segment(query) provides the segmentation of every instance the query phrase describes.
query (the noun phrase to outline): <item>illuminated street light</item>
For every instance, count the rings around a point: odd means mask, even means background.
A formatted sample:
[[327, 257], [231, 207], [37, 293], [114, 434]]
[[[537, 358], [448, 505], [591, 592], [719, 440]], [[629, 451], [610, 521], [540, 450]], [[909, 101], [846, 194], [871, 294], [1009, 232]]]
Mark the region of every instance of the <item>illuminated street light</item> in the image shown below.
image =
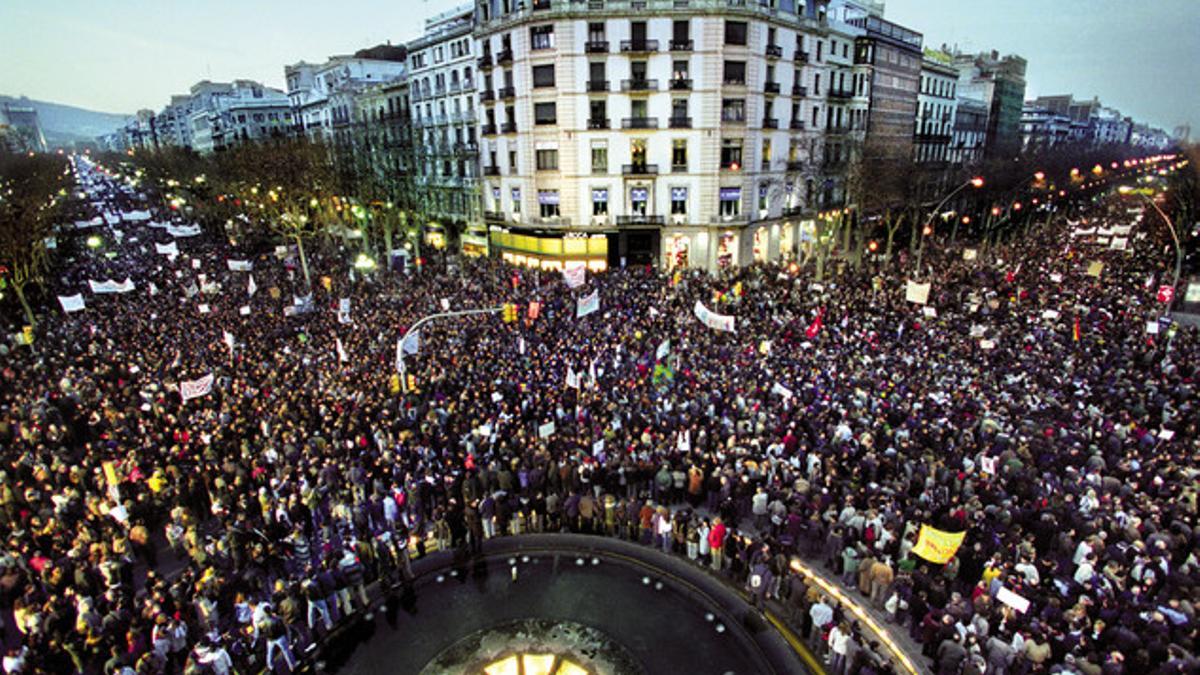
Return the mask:
[[374, 270], [377, 266], [376, 262], [371, 257], [364, 253], [360, 253], [355, 261], [354, 266], [357, 270], [368, 271]]
[[101, 238], [97, 235], [89, 236], [86, 242], [88, 247], [94, 249], [99, 248], [103, 243]]

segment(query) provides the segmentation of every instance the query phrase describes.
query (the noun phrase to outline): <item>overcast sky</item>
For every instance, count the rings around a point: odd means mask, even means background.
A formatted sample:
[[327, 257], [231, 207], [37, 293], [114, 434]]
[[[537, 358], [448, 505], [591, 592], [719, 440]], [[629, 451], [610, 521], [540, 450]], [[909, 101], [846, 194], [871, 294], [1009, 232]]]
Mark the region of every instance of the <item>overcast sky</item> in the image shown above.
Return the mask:
[[[325, 57], [388, 41], [399, 43], [420, 35], [424, 18], [453, 7], [453, 3], [418, 0], [287, 0], [205, 0], [198, 2], [167, 0], [0, 0], [0, 92], [126, 114], [141, 108], [160, 109], [173, 93], [183, 93], [197, 80], [255, 79], [282, 88], [284, 65], [300, 60], [319, 61]], [[1081, 98], [1096, 96], [1130, 116], [1167, 128], [1189, 121], [1200, 136], [1200, 0], [1157, 0], [1135, 3], [1119, 0], [888, 0], [886, 18], [925, 34], [926, 45], [956, 44], [965, 50], [995, 49], [1029, 59], [1027, 95], [1071, 93]]]

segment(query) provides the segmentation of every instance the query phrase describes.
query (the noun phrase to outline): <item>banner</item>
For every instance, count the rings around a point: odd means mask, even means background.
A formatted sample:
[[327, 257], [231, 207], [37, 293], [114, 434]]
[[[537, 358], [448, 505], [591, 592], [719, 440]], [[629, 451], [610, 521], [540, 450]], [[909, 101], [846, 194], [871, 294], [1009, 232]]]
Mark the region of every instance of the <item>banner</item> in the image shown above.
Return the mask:
[[191, 399], [206, 396], [211, 392], [215, 376], [211, 373], [194, 381], [181, 381], [179, 387], [181, 397], [184, 403]]
[[539, 438], [547, 438], [553, 434], [556, 430], [556, 424], [552, 421], [547, 423], [540, 425], [538, 429], [538, 434]]
[[978, 253], [976, 249], [970, 248], [972, 249], [964, 249], [963, 254], [963, 261], [972, 261], [977, 259]]
[[76, 221], [74, 224], [77, 229], [83, 229], [100, 226], [104, 224], [104, 220], [99, 216], [97, 216], [92, 219], [87, 221]]
[[223, 338], [225, 343], [231, 352], [235, 349], [235, 339], [232, 333], [227, 331], [223, 330]]
[[405, 354], [414, 354], [418, 353], [420, 344], [419, 330], [415, 331], [411, 331], [404, 336], [402, 347]]
[[188, 237], [197, 236], [201, 233], [201, 229], [199, 225], [176, 226], [168, 224], [166, 229], [169, 234], [174, 237]]
[[230, 271], [235, 271], [250, 272], [252, 269], [252, 261], [227, 259], [227, 266]]
[[927, 525], [922, 525], [919, 532], [918, 540], [911, 552], [930, 562], [937, 564], [945, 564], [954, 556], [965, 537], [966, 532], [950, 533], [938, 530]]
[[576, 317], [581, 318], [599, 310], [599, 302], [598, 289], [589, 295], [577, 301], [577, 308]]
[[566, 386], [572, 388], [581, 389], [580, 375], [574, 371], [572, 366], [568, 365], [568, 368], [566, 376]]
[[165, 245], [156, 243], [155, 246], [156, 252], [159, 254], [171, 256], [179, 256], [179, 251], [176, 242], [172, 241], [171, 243]]
[[771, 393], [780, 395], [785, 399], [789, 399], [794, 396], [794, 392], [777, 382], [771, 389]]
[[568, 287], [573, 289], [581, 286], [585, 283], [586, 275], [586, 268], [583, 266], [578, 266], [563, 270], [563, 277], [565, 282]]
[[247, 288], [249, 297], [253, 297], [257, 290], [257, 286], [254, 280], [252, 274], [249, 278]]
[[335, 338], [337, 355], [340, 363], [344, 363], [348, 361], [348, 357], [346, 353], [340, 337]]
[[1022, 596], [1008, 589], [1007, 587], [1001, 586], [996, 596], [997, 600], [1021, 613], [1027, 612], [1030, 606], [1030, 601]]
[[922, 284], [909, 280], [906, 285], [906, 301], [923, 305], [927, 303], [930, 290], [931, 290], [931, 283], [926, 283]]
[[735, 333], [735, 317], [727, 315], [723, 315], [712, 312], [705, 307], [701, 301], [697, 300], [694, 307], [695, 316], [703, 323], [712, 329]]
[[670, 339], [664, 339], [663, 341], [658, 347], [656, 351], [656, 360], [661, 360], [667, 356], [670, 352], [671, 345], [670, 343]]
[[64, 313], [69, 313], [82, 310], [86, 308], [84, 299], [81, 293], [73, 296], [58, 296], [58, 299], [63, 309]]
[[118, 283], [111, 280], [107, 280], [103, 282], [97, 282], [93, 280], [88, 281], [91, 291], [95, 294], [126, 293], [135, 290], [135, 285], [128, 277], [124, 282]]
[[1104, 268], [1104, 263], [1099, 261], [1094, 261], [1089, 264], [1086, 272], [1087, 276], [1098, 278], [1100, 277]]
[[150, 212], [146, 211], [132, 211], [128, 212], [124, 212], [121, 216], [122, 219], [128, 221], [145, 221], [150, 220], [151, 216]]

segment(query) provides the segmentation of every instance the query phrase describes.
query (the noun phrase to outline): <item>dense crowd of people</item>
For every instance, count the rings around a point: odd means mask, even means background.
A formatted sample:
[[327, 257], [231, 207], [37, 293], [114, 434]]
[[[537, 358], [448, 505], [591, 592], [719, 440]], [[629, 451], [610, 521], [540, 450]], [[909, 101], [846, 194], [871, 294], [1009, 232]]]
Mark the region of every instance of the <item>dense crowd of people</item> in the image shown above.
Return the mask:
[[[1139, 224], [1126, 252], [1088, 245], [1056, 216], [1022, 237], [964, 261], [961, 246], [926, 250], [931, 290], [926, 306], [906, 301], [904, 260], [846, 265], [819, 284], [800, 266], [762, 264], [710, 274], [633, 268], [591, 275], [574, 290], [556, 273], [513, 268], [494, 260], [457, 259], [413, 271], [354, 274], [342, 256], [311, 251], [312, 300], [293, 253], [248, 252], [219, 231], [174, 239], [165, 229], [127, 219], [98, 229], [106, 244], [95, 251], [64, 241], [51, 286], [57, 295], [85, 294], [85, 311], [45, 310], [32, 347], [8, 345], [0, 381], [0, 522], [7, 546], [0, 568], [6, 673], [217, 673], [295, 670], [338, 623], [368, 614], [375, 582], [388, 589], [411, 578], [410, 553], [431, 546], [476, 551], [488, 537], [567, 530], [625, 537], [689, 558], [745, 586], [756, 605], [778, 601], [835, 674], [893, 672], [884, 649], [811, 579], [789, 567], [793, 555], [822, 566], [918, 642], [938, 674], [1197, 672], [1197, 387], [1200, 343], [1195, 329], [1148, 328], [1162, 312], [1154, 297], [1163, 266], [1161, 233]], [[97, 213], [169, 215], [81, 163], [78, 177]], [[911, 553], [921, 524], [967, 536], [950, 563], [936, 566]], [[521, 303], [517, 324], [487, 315], [427, 323], [404, 350], [396, 342], [420, 317], [449, 309], [493, 307]], [[1131, 205], [1112, 198], [1085, 213], [1093, 222], [1132, 223]], [[695, 302], [736, 318], [736, 333], [714, 330], [695, 318]], [[90, 294], [87, 281], [130, 278], [137, 287], [130, 293]], [[183, 401], [180, 387], [210, 374], [212, 391]], [[577, 301], [596, 290], [601, 309], [577, 319]], [[398, 351], [416, 388], [399, 389]], [[233, 272], [226, 262], [245, 258], [253, 270]], [[180, 255], [161, 255], [154, 246], [170, 241]]]

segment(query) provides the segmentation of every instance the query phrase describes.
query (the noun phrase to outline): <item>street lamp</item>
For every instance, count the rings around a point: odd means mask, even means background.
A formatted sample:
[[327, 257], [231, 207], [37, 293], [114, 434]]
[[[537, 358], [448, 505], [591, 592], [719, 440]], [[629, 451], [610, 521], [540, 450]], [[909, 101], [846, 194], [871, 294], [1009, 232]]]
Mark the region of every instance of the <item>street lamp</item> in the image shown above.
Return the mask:
[[86, 242], [88, 247], [94, 249], [99, 248], [102, 244], [102, 240], [98, 235], [89, 236]]
[[932, 234], [932, 222], [935, 215], [940, 212], [943, 206], [960, 192], [968, 187], [981, 188], [984, 183], [983, 177], [974, 177], [957, 187], [943, 198], [928, 215], [922, 231], [923, 235], [918, 243], [916, 263], [916, 270], [919, 274], [923, 251], [924, 240], [926, 236]]
[[1135, 192], [1130, 188], [1126, 186], [1121, 186], [1117, 191], [1123, 195], [1134, 194], [1140, 197], [1145, 201], [1154, 209], [1167, 225], [1168, 230], [1171, 235], [1175, 249], [1176, 257], [1172, 286], [1173, 290], [1178, 290], [1179, 282], [1181, 274], [1182, 258], [1182, 252], [1179, 238], [1174, 223], [1161, 209], [1154, 200], [1144, 194], [1139, 192]]

